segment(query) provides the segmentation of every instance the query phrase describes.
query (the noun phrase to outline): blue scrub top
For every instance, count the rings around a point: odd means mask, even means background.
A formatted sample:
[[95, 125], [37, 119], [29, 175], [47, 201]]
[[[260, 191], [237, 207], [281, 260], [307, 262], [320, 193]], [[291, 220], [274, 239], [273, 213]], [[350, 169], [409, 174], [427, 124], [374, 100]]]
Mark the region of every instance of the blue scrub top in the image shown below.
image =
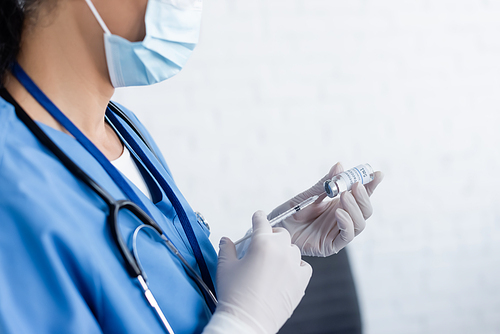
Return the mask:
[[[106, 223], [107, 207], [97, 194], [72, 175], [49, 150], [39, 142], [17, 117], [13, 106], [0, 98], [0, 333], [164, 333], [164, 329], [144, 297], [138, 283], [127, 274], [122, 258]], [[151, 290], [176, 334], [201, 332], [211, 316], [202, 293], [177, 259], [160, 243], [148, 237], [138, 240], [139, 256], [149, 280]], [[152, 194], [152, 202], [133, 184], [129, 183], [159, 224], [191, 265], [199, 271], [189, 243], [173, 208], [166, 196], [147, 173], [143, 174]], [[173, 189], [187, 213], [214, 282], [217, 256], [208, 238], [209, 232], [203, 224], [197, 221], [195, 214], [176, 186], [165, 162], [152, 138], [133, 113], [121, 107], [144, 134], [161, 160], [157, 160], [128, 126], [120, 119]], [[95, 159], [71, 136], [39, 123], [42, 128], [67, 155], [116, 199], [125, 199], [124, 195]], [[125, 240], [130, 241], [131, 232], [138, 222], [126, 213], [120, 214], [119, 221]]]

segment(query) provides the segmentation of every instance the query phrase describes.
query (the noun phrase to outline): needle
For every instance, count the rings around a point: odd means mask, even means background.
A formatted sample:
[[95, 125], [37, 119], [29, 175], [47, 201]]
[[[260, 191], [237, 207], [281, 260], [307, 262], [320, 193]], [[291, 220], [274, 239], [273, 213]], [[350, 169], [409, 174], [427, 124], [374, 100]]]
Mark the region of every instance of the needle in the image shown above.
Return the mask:
[[[272, 227], [279, 223], [288, 218], [299, 211], [303, 210], [303, 209], [312, 204], [319, 198], [319, 195], [315, 195], [305, 200], [297, 205], [286, 211], [277, 216], [271, 220], [269, 222], [271, 226]], [[238, 240], [234, 243], [236, 245], [249, 238], [252, 236], [252, 229], [249, 234], [242, 238]]]

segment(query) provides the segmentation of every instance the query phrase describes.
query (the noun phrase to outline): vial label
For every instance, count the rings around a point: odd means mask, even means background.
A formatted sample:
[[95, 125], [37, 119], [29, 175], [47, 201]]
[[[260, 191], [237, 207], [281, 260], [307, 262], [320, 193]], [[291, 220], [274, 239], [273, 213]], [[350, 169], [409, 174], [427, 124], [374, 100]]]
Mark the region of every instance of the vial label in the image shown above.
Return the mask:
[[338, 175], [338, 179], [340, 179], [345, 182], [346, 187], [347, 185], [347, 190], [351, 190], [352, 186], [357, 182], [361, 182], [363, 184], [367, 184], [373, 180], [373, 172], [369, 170], [367, 165], [360, 165]]

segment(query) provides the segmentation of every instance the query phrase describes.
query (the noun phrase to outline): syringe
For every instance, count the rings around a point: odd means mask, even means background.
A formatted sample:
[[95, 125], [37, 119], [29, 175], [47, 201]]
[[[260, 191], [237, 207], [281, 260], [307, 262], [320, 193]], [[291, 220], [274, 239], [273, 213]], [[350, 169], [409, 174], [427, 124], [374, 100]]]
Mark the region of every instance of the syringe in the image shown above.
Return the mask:
[[[374, 178], [374, 172], [372, 168], [369, 164], [363, 164], [343, 172], [324, 182], [325, 193], [331, 198], [332, 198], [345, 191], [350, 191], [355, 183], [359, 182], [364, 185], [370, 183]], [[290, 209], [277, 216], [269, 221], [271, 227], [291, 216], [297, 212], [302, 210], [316, 201], [322, 194], [314, 196], [307, 199]], [[252, 236], [252, 229], [251, 231], [244, 237], [236, 241], [235, 244], [236, 245], [249, 238]]]
[[[269, 223], [272, 227], [296, 213], [302, 210], [316, 201], [319, 197], [320, 196], [316, 195], [305, 200], [288, 210], [282, 213], [269, 221]], [[236, 245], [247, 239], [251, 237], [253, 231], [251, 230], [246, 236], [238, 240], [234, 243]]]

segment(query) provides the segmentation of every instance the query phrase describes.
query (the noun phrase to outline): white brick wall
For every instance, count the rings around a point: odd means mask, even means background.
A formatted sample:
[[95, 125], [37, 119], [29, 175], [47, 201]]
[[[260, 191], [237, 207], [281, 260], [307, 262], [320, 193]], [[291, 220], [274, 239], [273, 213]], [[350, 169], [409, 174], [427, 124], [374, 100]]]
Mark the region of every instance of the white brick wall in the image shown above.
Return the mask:
[[352, 0], [348, 1], [330, 0], [206, 0], [201, 42], [187, 66], [177, 77], [154, 87], [118, 90], [115, 98], [134, 110], [147, 125], [159, 143], [181, 188], [194, 208], [205, 214], [213, 229], [212, 239], [215, 245], [223, 234], [238, 239], [250, 225], [251, 214], [259, 208], [267, 211], [315, 182], [339, 159], [347, 168], [366, 161], [386, 173], [386, 179], [373, 198], [375, 212], [366, 229], [349, 248], [359, 289], [367, 334], [432, 333], [500, 333], [500, 177], [500, 59], [500, 1], [490, 0]]

